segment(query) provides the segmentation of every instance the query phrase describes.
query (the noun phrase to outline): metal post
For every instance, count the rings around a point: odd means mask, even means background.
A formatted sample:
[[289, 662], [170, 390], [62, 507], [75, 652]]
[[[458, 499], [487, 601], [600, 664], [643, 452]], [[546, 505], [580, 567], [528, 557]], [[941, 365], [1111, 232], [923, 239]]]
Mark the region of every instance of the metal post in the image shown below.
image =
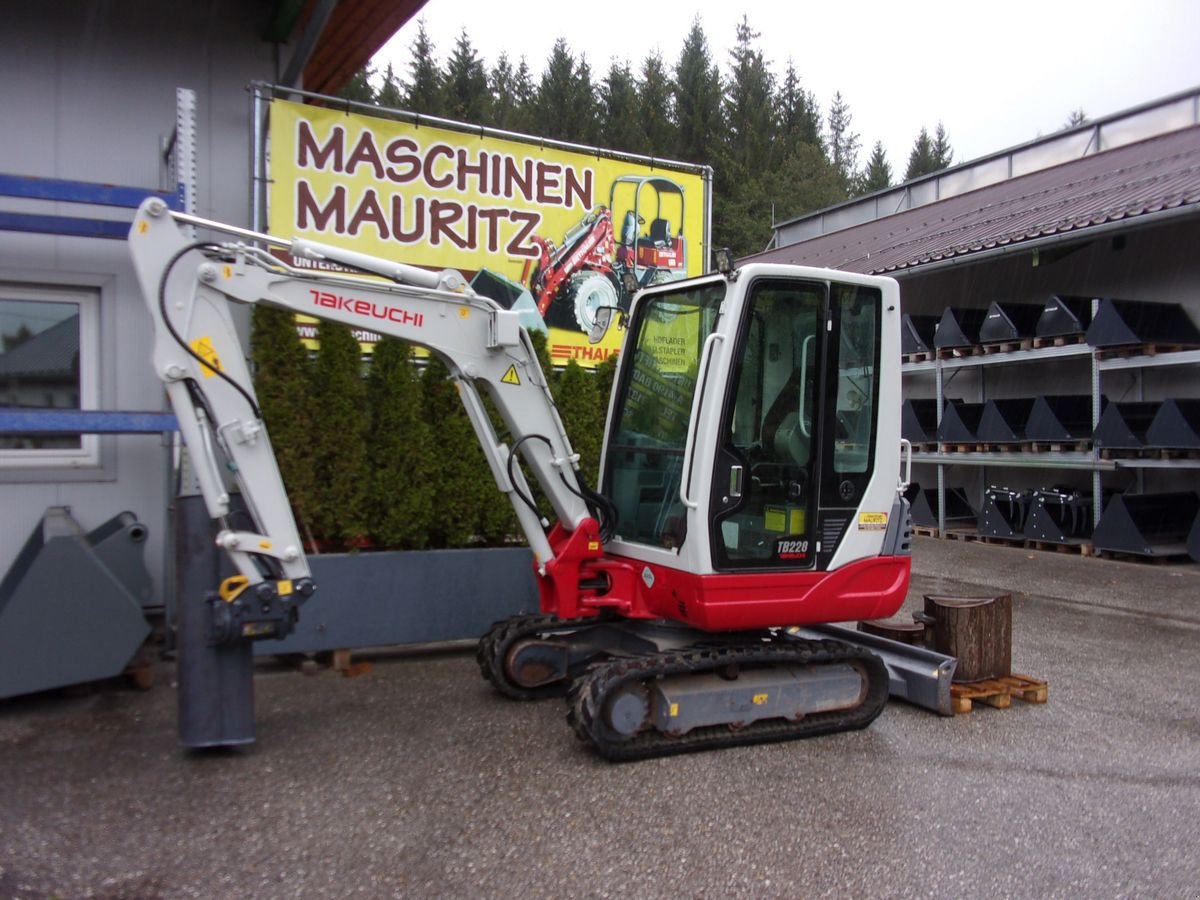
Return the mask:
[[[194, 91], [184, 88], [176, 88], [176, 133], [174, 147], [176, 189], [182, 200], [182, 212], [194, 215], [196, 210], [197, 179], [196, 152], [196, 96]], [[193, 228], [189, 236], [195, 237]]]
[[256, 232], [264, 231], [266, 178], [265, 123], [269, 102], [264, 99], [263, 93], [266, 89], [262, 84], [254, 84], [251, 96], [251, 134], [252, 138], [251, 155], [251, 229]]

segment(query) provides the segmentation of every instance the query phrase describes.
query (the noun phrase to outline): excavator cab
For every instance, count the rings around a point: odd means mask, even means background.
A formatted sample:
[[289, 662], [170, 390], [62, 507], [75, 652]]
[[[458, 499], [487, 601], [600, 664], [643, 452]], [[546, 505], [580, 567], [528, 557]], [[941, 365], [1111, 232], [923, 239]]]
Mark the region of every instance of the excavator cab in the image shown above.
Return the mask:
[[[795, 268], [748, 266], [732, 277], [712, 276], [664, 285], [641, 294], [633, 310], [610, 413], [600, 488], [616, 508], [615, 534], [608, 552], [693, 573], [812, 573], [880, 554], [899, 479], [898, 384], [880, 375], [896, 362], [899, 320], [893, 282], [850, 276], [832, 282], [828, 272], [798, 278]], [[814, 603], [814, 620], [789, 604], [773, 623], [838, 619], [832, 600]]]

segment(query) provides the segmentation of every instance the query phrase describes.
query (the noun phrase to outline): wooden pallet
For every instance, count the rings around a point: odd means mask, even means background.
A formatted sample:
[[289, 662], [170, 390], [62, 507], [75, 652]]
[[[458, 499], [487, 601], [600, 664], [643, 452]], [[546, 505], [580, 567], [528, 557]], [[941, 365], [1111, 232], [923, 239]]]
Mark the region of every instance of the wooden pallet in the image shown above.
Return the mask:
[[912, 528], [914, 535], [932, 537], [936, 538], [940, 536], [938, 528], [935, 526], [930, 526], [914, 524]]
[[955, 714], [966, 714], [972, 712], [974, 702], [979, 702], [995, 708], [1004, 709], [1010, 707], [1014, 696], [1027, 703], [1036, 704], [1046, 704], [1048, 696], [1048, 683], [1022, 675], [1015, 674], [999, 678], [978, 682], [951, 684], [952, 709]]
[[1021, 351], [1032, 349], [1033, 343], [1031, 338], [1016, 339], [996, 342], [981, 343], [978, 347], [978, 355], [993, 355], [997, 353], [1005, 353]]
[[1027, 445], [1030, 452], [1036, 453], [1086, 452], [1091, 450], [1091, 439], [1080, 439], [1073, 441], [1031, 442]]
[[1071, 335], [1064, 335], [1049, 337], [1035, 337], [1032, 342], [1033, 348], [1058, 347], [1084, 343], [1085, 339], [1085, 333], [1080, 333]]

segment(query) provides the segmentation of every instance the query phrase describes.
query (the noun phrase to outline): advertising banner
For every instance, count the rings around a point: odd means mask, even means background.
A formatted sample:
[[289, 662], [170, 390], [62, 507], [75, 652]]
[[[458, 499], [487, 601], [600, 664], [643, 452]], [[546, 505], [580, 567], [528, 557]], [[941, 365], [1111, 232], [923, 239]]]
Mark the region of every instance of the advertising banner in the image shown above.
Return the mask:
[[[279, 237], [303, 237], [426, 268], [459, 270], [478, 292], [521, 314], [527, 329], [546, 331], [554, 365], [573, 360], [591, 367], [616, 351], [621, 335], [612, 328], [603, 344], [589, 345], [586, 333], [599, 306], [629, 307], [633, 288], [703, 273], [709, 184], [700, 168], [677, 168], [495, 136], [483, 130], [468, 132], [275, 99], [270, 111], [269, 230]], [[368, 347], [378, 337], [365, 331], [358, 338]], [[296, 266], [313, 266], [311, 261], [293, 260]]]

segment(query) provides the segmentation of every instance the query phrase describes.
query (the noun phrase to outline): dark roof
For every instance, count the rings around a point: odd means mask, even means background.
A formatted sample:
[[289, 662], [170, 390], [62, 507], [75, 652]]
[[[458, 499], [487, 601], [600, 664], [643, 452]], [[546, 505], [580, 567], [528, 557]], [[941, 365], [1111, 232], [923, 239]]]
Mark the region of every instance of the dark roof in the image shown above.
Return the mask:
[[752, 260], [810, 265], [868, 274], [903, 274], [924, 265], [963, 258], [1016, 245], [1034, 246], [1076, 234], [1086, 240], [1088, 230], [1123, 222], [1145, 226], [1172, 214], [1200, 215], [1200, 125], [1191, 127], [1092, 155], [889, 216], [755, 255]]
[[74, 315], [31, 337], [5, 353], [0, 353], [0, 375], [8, 377], [44, 378], [72, 378], [76, 367], [79, 351], [79, 316]]

